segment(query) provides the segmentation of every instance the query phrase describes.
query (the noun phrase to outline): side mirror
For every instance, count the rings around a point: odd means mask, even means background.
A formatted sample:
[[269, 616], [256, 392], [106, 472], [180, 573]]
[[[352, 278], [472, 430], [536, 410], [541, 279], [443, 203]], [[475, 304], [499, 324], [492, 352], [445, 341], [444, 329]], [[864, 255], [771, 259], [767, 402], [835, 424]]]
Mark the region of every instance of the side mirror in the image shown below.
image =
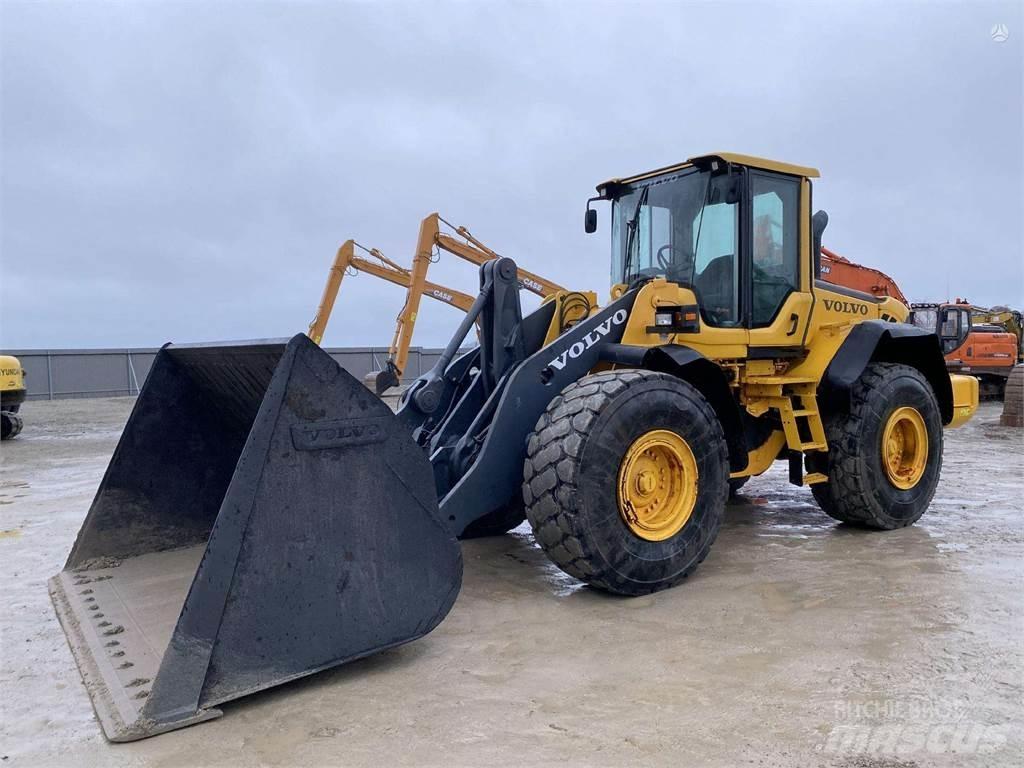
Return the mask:
[[598, 218], [597, 211], [588, 207], [585, 213], [584, 231], [588, 234], [596, 232], [598, 227]]

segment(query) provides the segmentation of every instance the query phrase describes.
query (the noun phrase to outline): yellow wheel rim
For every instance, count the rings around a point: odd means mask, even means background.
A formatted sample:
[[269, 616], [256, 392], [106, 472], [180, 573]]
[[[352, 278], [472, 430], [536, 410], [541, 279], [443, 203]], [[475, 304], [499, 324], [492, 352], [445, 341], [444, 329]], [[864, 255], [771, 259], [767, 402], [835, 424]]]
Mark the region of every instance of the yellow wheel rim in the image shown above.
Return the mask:
[[928, 458], [928, 440], [927, 429], [923, 418], [917, 410], [911, 407], [900, 407], [891, 414], [885, 426], [882, 439], [882, 463], [889, 481], [899, 489], [911, 489], [919, 482], [924, 473]]
[[698, 470], [694, 455], [686, 441], [674, 432], [667, 430], [652, 430], [639, 437], [627, 450], [621, 462], [618, 474], [617, 493], [620, 515], [627, 526], [636, 536], [649, 541], [662, 541], [672, 537], [682, 529], [691, 517], [698, 495]]

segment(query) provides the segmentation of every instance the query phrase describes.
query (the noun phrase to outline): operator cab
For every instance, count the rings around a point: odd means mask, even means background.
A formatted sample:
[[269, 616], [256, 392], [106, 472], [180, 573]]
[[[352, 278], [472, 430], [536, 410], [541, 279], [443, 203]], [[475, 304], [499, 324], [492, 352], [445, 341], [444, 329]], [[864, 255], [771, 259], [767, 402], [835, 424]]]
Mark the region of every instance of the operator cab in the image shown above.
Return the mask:
[[[659, 276], [695, 292], [704, 324], [721, 328], [756, 328], [770, 325], [790, 294], [801, 289], [801, 230], [801, 218], [809, 213], [801, 204], [801, 184], [818, 174], [817, 170], [737, 155], [720, 154], [693, 158], [682, 164], [627, 179], [616, 179], [598, 186], [599, 198], [612, 203], [612, 283], [630, 286]], [[585, 230], [596, 230], [595, 212], [588, 210]]]
[[945, 356], [963, 345], [972, 328], [970, 310], [970, 306], [965, 304], [940, 305], [936, 304], [913, 304], [909, 322], [930, 333], [936, 333], [939, 337], [942, 351]]

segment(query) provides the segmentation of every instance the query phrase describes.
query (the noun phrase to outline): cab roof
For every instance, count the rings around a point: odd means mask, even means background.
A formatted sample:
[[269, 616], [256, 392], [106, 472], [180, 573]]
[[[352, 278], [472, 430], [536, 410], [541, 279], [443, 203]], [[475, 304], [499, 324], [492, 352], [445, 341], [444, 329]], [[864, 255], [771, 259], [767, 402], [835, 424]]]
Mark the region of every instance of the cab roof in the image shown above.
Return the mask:
[[748, 155], [725, 152], [716, 152], [691, 157], [683, 162], [627, 177], [609, 179], [597, 186], [598, 192], [603, 194], [605, 190], [617, 186], [631, 183], [684, 169], [696, 165], [704, 164], [716, 160], [786, 174], [810, 178], [818, 178], [820, 174], [817, 168], [796, 165]]

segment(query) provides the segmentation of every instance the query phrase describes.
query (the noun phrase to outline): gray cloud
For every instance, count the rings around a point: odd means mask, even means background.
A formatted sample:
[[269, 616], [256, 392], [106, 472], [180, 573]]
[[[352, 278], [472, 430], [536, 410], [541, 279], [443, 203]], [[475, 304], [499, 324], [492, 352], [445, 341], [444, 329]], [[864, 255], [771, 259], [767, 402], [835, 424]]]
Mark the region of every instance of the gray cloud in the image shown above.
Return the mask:
[[[526, 266], [570, 286], [608, 292], [608, 226], [589, 238], [581, 230], [583, 202], [596, 182], [713, 150], [731, 150], [819, 166], [815, 203], [831, 213], [827, 244], [844, 255], [890, 272], [914, 301], [961, 295], [981, 304], [1023, 304], [1022, 12], [1020, 4], [512, 3], [384, 4], [2, 3], [2, 137], [0, 343], [8, 347], [148, 345], [176, 341], [284, 336], [306, 328], [334, 250], [352, 236], [406, 263], [411, 257], [420, 218], [435, 209]], [[362, 275], [346, 282], [325, 341], [333, 345], [386, 344], [401, 300], [400, 290]], [[459, 317], [450, 307], [424, 305], [416, 343], [441, 345]], [[475, 270], [450, 258], [432, 267], [432, 278], [471, 293]], [[1009, 41], [993, 43], [988, 30], [999, 21], [1010, 27]]]

